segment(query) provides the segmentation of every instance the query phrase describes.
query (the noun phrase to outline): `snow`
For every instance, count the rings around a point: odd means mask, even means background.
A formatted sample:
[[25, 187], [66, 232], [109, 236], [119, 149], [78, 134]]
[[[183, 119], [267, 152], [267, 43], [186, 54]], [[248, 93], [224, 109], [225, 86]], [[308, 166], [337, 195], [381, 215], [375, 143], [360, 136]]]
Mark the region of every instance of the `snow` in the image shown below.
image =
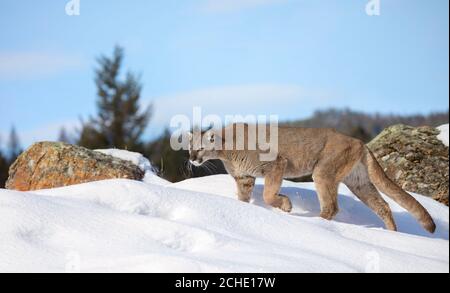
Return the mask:
[[96, 151], [122, 160], [128, 161], [139, 167], [145, 174], [143, 180], [146, 183], [160, 184], [161, 185], [169, 184], [170, 182], [165, 180], [160, 177], [156, 175], [156, 169], [151, 165], [150, 161], [141, 154], [140, 153], [117, 149], [98, 149], [94, 151]]
[[0, 189], [0, 272], [294, 272], [449, 272], [449, 208], [424, 196], [414, 195], [431, 213], [437, 224], [436, 234], [430, 234], [423, 230], [412, 217], [396, 204], [390, 201], [400, 232], [386, 231], [378, 218], [342, 185], [339, 191], [340, 212], [335, 220], [329, 221], [320, 218], [318, 201], [312, 184], [284, 182], [281, 193], [288, 195], [294, 204], [291, 215], [267, 206], [262, 202], [262, 181], [258, 179], [253, 201], [249, 204], [236, 200], [234, 180], [226, 174], [186, 180], [173, 184], [161, 184], [118, 179], [101, 181], [47, 190], [22, 192]]
[[439, 139], [447, 146], [449, 146], [449, 124], [445, 124], [437, 128], [440, 130], [440, 134], [438, 135], [438, 139]]

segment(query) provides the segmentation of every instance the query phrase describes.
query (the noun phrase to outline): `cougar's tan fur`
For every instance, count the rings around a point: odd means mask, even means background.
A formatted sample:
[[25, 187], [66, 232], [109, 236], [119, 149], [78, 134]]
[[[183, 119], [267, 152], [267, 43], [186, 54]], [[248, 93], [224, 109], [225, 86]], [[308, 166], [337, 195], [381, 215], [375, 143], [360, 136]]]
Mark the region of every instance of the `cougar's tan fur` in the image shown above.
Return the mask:
[[[292, 206], [289, 198], [279, 193], [283, 178], [297, 178], [311, 174], [316, 187], [321, 209], [320, 217], [330, 220], [338, 213], [338, 185], [343, 182], [357, 197], [377, 214], [384, 222], [387, 229], [396, 231], [396, 226], [389, 206], [377, 190], [383, 192], [412, 214], [426, 230], [432, 233], [435, 231], [435, 223], [425, 208], [411, 196], [389, 179], [380, 166], [371, 152], [362, 141], [339, 133], [332, 129], [286, 127], [278, 127], [278, 153], [275, 159], [271, 161], [261, 161], [259, 155], [266, 152], [249, 148], [247, 144], [249, 135], [253, 135], [252, 131], [256, 131], [257, 138], [257, 127], [250, 127], [246, 124], [234, 124], [220, 130], [210, 130], [203, 134], [211, 141], [222, 145], [222, 149], [216, 148], [210, 149], [196, 148], [191, 138], [190, 161], [198, 165], [210, 159], [220, 159], [228, 172], [236, 181], [239, 199], [246, 202], [250, 200], [256, 177], [265, 177], [263, 197], [267, 204], [287, 212], [291, 212]], [[232, 128], [234, 141], [233, 148], [229, 150], [225, 150], [225, 130]], [[244, 139], [244, 150], [236, 150], [237, 139]], [[238, 134], [238, 128], [244, 129], [244, 138]], [[269, 127], [266, 128], [267, 142], [270, 137]]]

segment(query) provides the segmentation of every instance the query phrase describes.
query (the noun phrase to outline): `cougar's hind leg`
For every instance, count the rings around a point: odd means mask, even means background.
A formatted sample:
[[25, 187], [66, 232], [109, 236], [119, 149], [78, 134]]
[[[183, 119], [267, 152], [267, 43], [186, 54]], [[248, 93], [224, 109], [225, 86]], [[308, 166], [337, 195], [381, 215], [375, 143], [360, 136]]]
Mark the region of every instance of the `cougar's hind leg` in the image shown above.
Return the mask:
[[391, 210], [387, 202], [383, 199], [381, 195], [376, 188], [370, 181], [367, 172], [362, 164], [358, 164], [349, 175], [345, 178], [344, 182], [351, 191], [366, 205], [377, 214], [378, 217], [381, 218], [385, 225], [388, 230], [396, 231], [397, 229]]
[[364, 147], [363, 142], [355, 143], [352, 139], [349, 143], [348, 138], [345, 138], [343, 145], [327, 144], [323, 150], [323, 156], [317, 163], [313, 171], [313, 179], [315, 183], [321, 208], [321, 212], [320, 216], [330, 221], [339, 211], [338, 204], [338, 187], [340, 183], [351, 171], [362, 155]]

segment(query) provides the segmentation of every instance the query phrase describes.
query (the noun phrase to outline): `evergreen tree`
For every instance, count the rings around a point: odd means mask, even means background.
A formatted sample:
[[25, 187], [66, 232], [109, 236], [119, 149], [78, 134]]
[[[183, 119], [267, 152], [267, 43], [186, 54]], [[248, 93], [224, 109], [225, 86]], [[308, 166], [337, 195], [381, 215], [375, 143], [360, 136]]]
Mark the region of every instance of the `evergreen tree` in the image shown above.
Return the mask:
[[22, 151], [21, 148], [19, 138], [17, 134], [16, 130], [14, 126], [12, 126], [9, 137], [8, 146], [8, 157], [9, 161], [13, 162], [21, 152]]
[[69, 135], [68, 135], [66, 130], [65, 127], [61, 127], [58, 137], [58, 141], [61, 142], [67, 143], [71, 143], [71, 139], [69, 137]]
[[129, 71], [122, 80], [120, 77], [120, 73], [124, 55], [122, 48], [116, 47], [111, 58], [103, 56], [98, 59], [99, 67], [96, 71], [96, 76], [95, 80], [98, 98], [97, 102], [98, 112], [97, 117], [91, 118], [89, 122], [83, 124], [83, 128], [81, 132], [79, 144], [88, 147], [112, 147], [140, 151], [143, 145], [141, 138], [151, 116], [152, 109], [151, 105], [142, 111], [140, 111], [140, 95], [142, 87], [137, 76]]
[[153, 165], [158, 171], [158, 175], [168, 180], [173, 182], [178, 181], [185, 179], [189, 177], [188, 169], [186, 168], [186, 164], [188, 156], [186, 151], [181, 150], [179, 151], [175, 151], [171, 148], [170, 143], [170, 133], [167, 128], [162, 135], [152, 142], [148, 144], [144, 155], [149, 158]]
[[2, 149], [2, 145], [1, 136], [0, 139], [0, 188], [4, 188], [6, 180], [7, 180], [8, 176], [8, 168], [9, 168], [6, 156], [3, 153]]
[[9, 165], [7, 158], [6, 158], [1, 150], [0, 151], [0, 188], [4, 188], [5, 184], [6, 181], [8, 177], [8, 173]]
[[107, 148], [111, 147], [105, 135], [99, 131], [97, 129], [92, 121], [90, 122], [82, 122], [82, 128], [80, 132], [79, 137], [78, 144], [85, 147], [90, 149]]

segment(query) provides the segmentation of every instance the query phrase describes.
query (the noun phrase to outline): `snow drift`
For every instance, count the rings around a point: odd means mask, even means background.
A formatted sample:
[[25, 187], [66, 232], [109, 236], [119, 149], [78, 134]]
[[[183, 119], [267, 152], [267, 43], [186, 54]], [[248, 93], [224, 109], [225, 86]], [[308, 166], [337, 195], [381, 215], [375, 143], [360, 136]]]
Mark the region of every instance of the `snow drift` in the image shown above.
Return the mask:
[[236, 272], [449, 272], [448, 208], [428, 198], [414, 195], [430, 212], [437, 224], [437, 231], [433, 235], [426, 233], [407, 212], [388, 199], [401, 232], [383, 230], [381, 221], [344, 187], [340, 188], [340, 212], [335, 221], [327, 221], [318, 217], [319, 206], [312, 184], [284, 182], [282, 192], [290, 197], [293, 203], [293, 211], [290, 215], [268, 207], [262, 202], [262, 182], [258, 181], [253, 202], [249, 205], [236, 200], [234, 182], [227, 174], [187, 180], [176, 184], [147, 183], [121, 179], [101, 181], [54, 189], [29, 192], [0, 190], [0, 272]]

